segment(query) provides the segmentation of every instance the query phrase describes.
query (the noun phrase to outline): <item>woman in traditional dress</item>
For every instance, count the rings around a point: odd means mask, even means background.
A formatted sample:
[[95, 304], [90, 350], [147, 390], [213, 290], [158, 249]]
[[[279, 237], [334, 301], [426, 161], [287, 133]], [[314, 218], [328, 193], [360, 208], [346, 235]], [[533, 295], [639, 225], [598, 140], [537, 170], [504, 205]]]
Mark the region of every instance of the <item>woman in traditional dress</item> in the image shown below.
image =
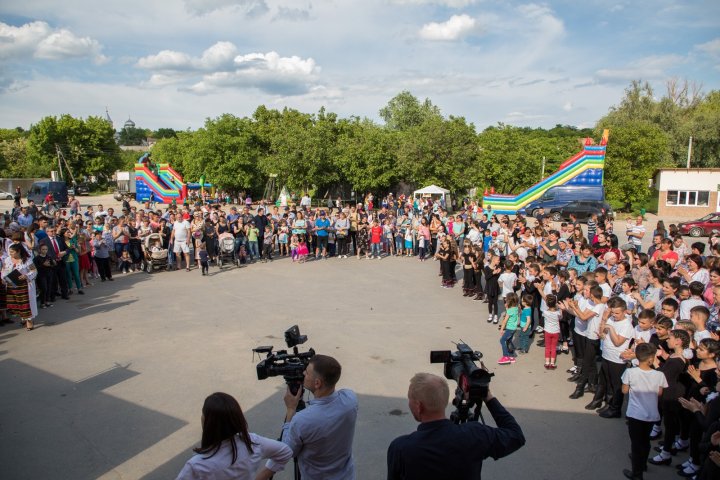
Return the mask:
[[33, 319], [37, 314], [35, 283], [37, 272], [34, 264], [23, 245], [19, 244], [12, 244], [8, 250], [9, 256], [4, 260], [1, 274], [3, 282], [7, 285], [6, 304], [8, 313], [18, 315], [28, 331], [33, 329]]

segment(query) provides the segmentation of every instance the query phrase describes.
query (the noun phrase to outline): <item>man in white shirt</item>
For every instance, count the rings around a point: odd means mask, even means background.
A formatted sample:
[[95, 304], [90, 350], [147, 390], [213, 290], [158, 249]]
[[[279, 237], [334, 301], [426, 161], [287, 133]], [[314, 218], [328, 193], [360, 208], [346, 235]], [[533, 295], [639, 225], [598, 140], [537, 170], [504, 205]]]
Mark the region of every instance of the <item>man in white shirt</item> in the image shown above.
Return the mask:
[[627, 224], [626, 233], [629, 241], [635, 249], [637, 253], [641, 253], [642, 243], [642, 239], [645, 235], [646, 231], [645, 227], [643, 224], [643, 220], [642, 216], [638, 216], [634, 225]]
[[190, 243], [191, 239], [190, 234], [190, 225], [188, 221], [183, 219], [181, 215], [178, 215], [176, 220], [173, 224], [170, 242], [173, 246], [173, 251], [176, 256], [176, 270], [179, 270], [181, 265], [180, 252], [184, 255], [186, 266], [186, 270], [190, 272]]
[[310, 196], [306, 192], [301, 199], [300, 204], [301, 208], [306, 211], [308, 211], [311, 207], [311, 200]]

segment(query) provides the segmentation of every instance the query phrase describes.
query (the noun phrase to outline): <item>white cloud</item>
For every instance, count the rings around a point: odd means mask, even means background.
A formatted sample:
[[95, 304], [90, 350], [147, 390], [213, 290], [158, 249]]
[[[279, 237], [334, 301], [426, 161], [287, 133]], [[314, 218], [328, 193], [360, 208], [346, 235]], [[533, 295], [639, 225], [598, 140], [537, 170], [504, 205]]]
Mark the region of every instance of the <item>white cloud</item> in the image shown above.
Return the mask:
[[563, 110], [567, 112], [570, 112], [574, 107], [574, 106], [573, 102], [569, 101], [566, 101], [563, 106]]
[[237, 52], [235, 45], [230, 42], [218, 42], [205, 50], [200, 57], [192, 57], [186, 53], [169, 50], [164, 50], [154, 55], [150, 55], [139, 59], [137, 63], [138, 67], [150, 70], [155, 70], [167, 72], [196, 71], [208, 71], [221, 70], [232, 68]]
[[153, 72], [149, 80], [142, 84], [147, 87], [161, 87], [173, 84], [184, 84], [183, 89], [199, 94], [206, 94], [229, 88], [255, 88], [271, 93], [282, 95], [293, 95], [305, 93], [313, 86], [320, 69], [313, 58], [304, 59], [298, 56], [283, 57], [274, 51], [266, 53], [253, 53], [238, 55], [237, 48], [230, 42], [218, 42], [203, 52], [200, 57], [193, 57], [185, 53], [167, 50], [139, 59], [136, 66]]
[[31, 57], [46, 60], [63, 60], [77, 58], [91, 58], [97, 63], [105, 63], [108, 58], [101, 54], [102, 46], [98, 41], [89, 37], [79, 37], [69, 30], [65, 29], [53, 29], [46, 22], [36, 21], [17, 27], [0, 22], [0, 59], [26, 59]]
[[693, 48], [704, 53], [716, 59], [720, 58], [720, 38], [717, 38], [702, 44], [695, 45]]
[[450, 19], [445, 22], [440, 23], [432, 22], [424, 25], [419, 32], [420, 37], [427, 40], [449, 41], [456, 40], [472, 31], [475, 28], [476, 20], [465, 14], [460, 15], [453, 15]]
[[562, 20], [555, 16], [551, 9], [547, 5], [529, 4], [517, 6], [517, 10], [528, 20], [528, 30], [539, 30], [543, 32], [544, 36], [551, 38], [557, 38], [563, 36], [565, 32], [564, 24]]
[[202, 80], [191, 86], [188, 90], [200, 94], [213, 93], [219, 89], [232, 88], [256, 88], [271, 94], [286, 95], [296, 95], [308, 92], [319, 70], [312, 58], [304, 59], [297, 56], [287, 57], [282, 57], [275, 51], [267, 53], [254, 53], [238, 56], [233, 60], [237, 68], [233, 71], [214, 72], [204, 76]]
[[242, 10], [250, 16], [255, 16], [263, 14], [269, 10], [267, 5], [264, 0], [185, 0], [185, 7], [189, 14], [200, 16], [230, 7], [238, 8]]
[[420, 5], [427, 4], [439, 5], [454, 8], [461, 8], [469, 6], [478, 2], [478, 0], [393, 0], [393, 3], [400, 4]]
[[661, 79], [667, 77], [667, 70], [685, 62], [685, 57], [674, 54], [656, 55], [642, 58], [624, 67], [599, 69], [595, 74], [596, 78], [601, 81], [620, 82], [626, 83], [629, 81], [641, 79], [646, 80]]

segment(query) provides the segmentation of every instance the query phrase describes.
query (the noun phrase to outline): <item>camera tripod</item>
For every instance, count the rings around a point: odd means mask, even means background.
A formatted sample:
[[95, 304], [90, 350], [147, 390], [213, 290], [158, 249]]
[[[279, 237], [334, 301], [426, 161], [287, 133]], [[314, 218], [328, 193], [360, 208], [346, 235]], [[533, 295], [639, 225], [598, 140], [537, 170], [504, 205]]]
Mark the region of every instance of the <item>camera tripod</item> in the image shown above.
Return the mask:
[[[456, 408], [450, 415], [450, 420], [455, 424], [463, 424], [469, 421], [479, 421], [483, 424], [485, 424], [484, 418], [481, 411], [483, 399], [467, 398], [464, 390], [459, 385], [455, 392], [455, 397], [452, 402]], [[472, 409], [472, 416], [469, 414]]]

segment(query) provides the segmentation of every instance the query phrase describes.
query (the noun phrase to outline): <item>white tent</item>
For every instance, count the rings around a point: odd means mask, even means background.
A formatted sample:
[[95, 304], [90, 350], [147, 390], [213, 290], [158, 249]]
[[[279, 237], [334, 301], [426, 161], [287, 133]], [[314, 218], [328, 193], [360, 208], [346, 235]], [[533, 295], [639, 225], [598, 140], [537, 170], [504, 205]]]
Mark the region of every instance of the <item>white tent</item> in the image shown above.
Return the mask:
[[443, 203], [449, 208], [451, 202], [450, 191], [441, 187], [439, 187], [433, 184], [429, 186], [422, 188], [413, 192], [413, 198], [422, 197], [430, 197], [434, 199], [441, 198], [443, 199]]

